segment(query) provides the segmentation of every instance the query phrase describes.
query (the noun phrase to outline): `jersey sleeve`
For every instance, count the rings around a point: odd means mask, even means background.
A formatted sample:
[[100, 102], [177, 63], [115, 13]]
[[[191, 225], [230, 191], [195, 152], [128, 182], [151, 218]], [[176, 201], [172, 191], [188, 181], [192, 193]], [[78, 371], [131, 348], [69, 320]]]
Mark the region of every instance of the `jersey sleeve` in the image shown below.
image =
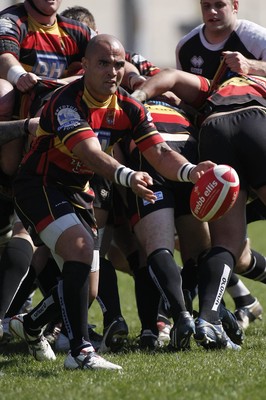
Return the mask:
[[148, 148], [160, 143], [164, 142], [164, 140], [157, 130], [152, 117], [150, 113], [144, 105], [137, 102], [135, 110], [135, 117], [132, 118], [133, 124], [133, 128], [132, 137], [141, 152], [145, 151]]
[[7, 53], [11, 54], [18, 59], [19, 59], [20, 49], [20, 31], [18, 26], [15, 21], [10, 18], [7, 14], [3, 14], [5, 15], [0, 15], [0, 55]]
[[[97, 137], [95, 133], [87, 121], [86, 115], [84, 113], [75, 103], [74, 96], [71, 96], [71, 89], [67, 88], [60, 89], [60, 96], [56, 96], [52, 97], [51, 101], [47, 103], [43, 111], [40, 121], [40, 132], [43, 134], [47, 134], [52, 133], [55, 137], [55, 142], [58, 142], [59, 147], [62, 144], [71, 152], [76, 145], [83, 140], [93, 137]], [[47, 114], [52, 117], [47, 118]]]
[[151, 62], [141, 55], [136, 53], [134, 53], [126, 52], [126, 61], [130, 62], [131, 63], [137, 68], [140, 73], [140, 75], [147, 76], [152, 76], [159, 72], [160, 68], [151, 63]]

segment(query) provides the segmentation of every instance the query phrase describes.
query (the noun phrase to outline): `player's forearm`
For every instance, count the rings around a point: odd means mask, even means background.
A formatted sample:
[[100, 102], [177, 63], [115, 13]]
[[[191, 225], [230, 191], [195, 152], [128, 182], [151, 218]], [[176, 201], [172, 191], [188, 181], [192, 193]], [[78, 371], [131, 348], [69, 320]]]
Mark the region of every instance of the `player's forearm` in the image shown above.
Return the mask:
[[249, 70], [249, 72], [248, 73], [252, 75], [266, 76], [266, 61], [254, 60], [248, 60]]
[[13, 121], [0, 121], [0, 146], [13, 140], [26, 136], [28, 132], [28, 120], [23, 119], [25, 120]]
[[16, 82], [20, 75], [21, 75], [26, 72], [19, 62], [12, 54], [6, 53], [1, 55], [0, 56], [0, 77], [9, 81], [13, 84], [16, 83]]
[[178, 153], [174, 151], [165, 143], [162, 143], [151, 147], [142, 153], [147, 160], [160, 174], [168, 179], [176, 181], [178, 180], [178, 172], [183, 165], [189, 161]]

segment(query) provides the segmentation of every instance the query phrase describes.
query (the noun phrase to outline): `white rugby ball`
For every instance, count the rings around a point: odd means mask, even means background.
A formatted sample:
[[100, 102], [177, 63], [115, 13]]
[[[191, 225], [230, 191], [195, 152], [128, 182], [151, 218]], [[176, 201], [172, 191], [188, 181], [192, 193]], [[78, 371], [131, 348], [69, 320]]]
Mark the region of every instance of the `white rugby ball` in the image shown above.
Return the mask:
[[231, 166], [220, 164], [206, 171], [193, 187], [190, 198], [190, 206], [192, 214], [199, 220], [208, 222], [216, 220], [222, 217], [233, 205], [238, 197], [240, 185], [237, 172]]

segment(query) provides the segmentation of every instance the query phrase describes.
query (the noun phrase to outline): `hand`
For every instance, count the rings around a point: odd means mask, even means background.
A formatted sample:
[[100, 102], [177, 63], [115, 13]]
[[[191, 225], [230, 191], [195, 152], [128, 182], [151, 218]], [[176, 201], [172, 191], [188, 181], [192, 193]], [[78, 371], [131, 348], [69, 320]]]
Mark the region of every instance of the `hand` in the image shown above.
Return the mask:
[[135, 90], [141, 86], [146, 80], [146, 77], [141, 75], [136, 74], [132, 74], [129, 78], [128, 80], [129, 80], [130, 87], [129, 87], [131, 90]]
[[131, 176], [130, 186], [134, 193], [138, 195], [140, 197], [153, 204], [155, 203], [156, 197], [152, 190], [151, 190], [146, 187], [153, 184], [153, 182], [152, 177], [146, 172], [138, 171], [133, 173], [132, 178]]
[[140, 89], [138, 89], [136, 90], [130, 95], [139, 101], [143, 103], [146, 101], [147, 97], [146, 93], [142, 90]]
[[191, 182], [195, 184], [202, 175], [209, 169], [215, 166], [216, 164], [211, 161], [205, 161], [198, 163], [192, 170], [189, 177], [191, 181]]
[[18, 80], [16, 85], [17, 89], [23, 93], [24, 93], [30, 90], [37, 84], [38, 80], [38, 76], [33, 73], [30, 73], [30, 72], [20, 76]]
[[250, 69], [249, 60], [244, 57], [241, 53], [237, 52], [225, 51], [223, 54], [225, 62], [232, 71], [237, 73], [248, 74]]
[[162, 101], [167, 103], [173, 106], [173, 107], [177, 107], [180, 106], [180, 102], [181, 102], [180, 98], [177, 97], [174, 93], [170, 91], [167, 91], [165, 92], [159, 96], [156, 96], [156, 100]]

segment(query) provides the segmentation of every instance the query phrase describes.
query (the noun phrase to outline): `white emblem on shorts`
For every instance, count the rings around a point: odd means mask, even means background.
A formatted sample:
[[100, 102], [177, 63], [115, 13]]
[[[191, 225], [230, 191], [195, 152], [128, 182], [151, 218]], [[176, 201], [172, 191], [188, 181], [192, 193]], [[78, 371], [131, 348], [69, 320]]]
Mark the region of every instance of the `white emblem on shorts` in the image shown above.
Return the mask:
[[[153, 193], [155, 194], [153, 195], [156, 195], [156, 199], [155, 202], [159, 201], [164, 199], [162, 191], [158, 191]], [[144, 207], [145, 206], [150, 205], [151, 203], [145, 200], [143, 200]]]

